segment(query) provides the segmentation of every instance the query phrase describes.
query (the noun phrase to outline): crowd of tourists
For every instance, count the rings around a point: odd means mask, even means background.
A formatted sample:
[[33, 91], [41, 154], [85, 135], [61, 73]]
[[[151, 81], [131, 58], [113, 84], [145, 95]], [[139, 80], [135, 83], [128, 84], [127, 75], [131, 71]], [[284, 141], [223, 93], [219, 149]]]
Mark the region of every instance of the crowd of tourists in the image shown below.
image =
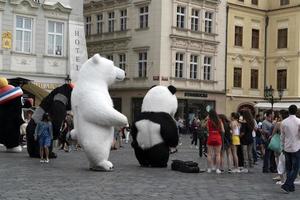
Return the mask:
[[[277, 184], [281, 185], [283, 191], [288, 192], [294, 191], [294, 182], [300, 185], [300, 181], [295, 180], [299, 173], [300, 155], [300, 116], [295, 105], [291, 105], [288, 111], [284, 110], [276, 111], [268, 110], [263, 113], [263, 116], [258, 114], [254, 118], [252, 113], [247, 109], [243, 110], [239, 113], [233, 112], [228, 119], [224, 114], [217, 114], [215, 110], [210, 110], [207, 116], [200, 118], [196, 113], [188, 123], [188, 127], [186, 130], [184, 121], [181, 117], [177, 119], [177, 124], [180, 134], [187, 131], [191, 133], [191, 148], [199, 148], [199, 156], [205, 155], [207, 158], [207, 172], [210, 173], [214, 171], [218, 174], [226, 171], [230, 173], [246, 173], [250, 171], [253, 166], [257, 164], [258, 159], [263, 160], [262, 173], [277, 173], [278, 175], [273, 178]], [[197, 144], [199, 141], [199, 147]]]

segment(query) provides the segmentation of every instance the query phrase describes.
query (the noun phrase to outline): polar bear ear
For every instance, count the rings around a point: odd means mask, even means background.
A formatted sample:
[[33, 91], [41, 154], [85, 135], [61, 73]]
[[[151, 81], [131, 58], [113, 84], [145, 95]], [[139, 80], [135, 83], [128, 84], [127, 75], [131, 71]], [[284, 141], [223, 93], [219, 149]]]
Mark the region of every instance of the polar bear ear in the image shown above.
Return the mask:
[[170, 85], [171, 86], [168, 86], [169, 91], [174, 95], [175, 94], [177, 90], [174, 86]]
[[101, 57], [100, 54], [95, 54], [92, 58], [92, 62], [95, 64], [99, 64], [100, 62]]

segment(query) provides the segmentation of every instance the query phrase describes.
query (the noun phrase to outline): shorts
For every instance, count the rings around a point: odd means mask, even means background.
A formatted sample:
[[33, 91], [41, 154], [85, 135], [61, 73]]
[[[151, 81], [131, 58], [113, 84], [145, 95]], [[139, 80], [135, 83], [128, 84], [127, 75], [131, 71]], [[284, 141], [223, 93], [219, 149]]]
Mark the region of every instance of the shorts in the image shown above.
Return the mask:
[[240, 137], [237, 135], [232, 135], [232, 144], [235, 145], [240, 145]]

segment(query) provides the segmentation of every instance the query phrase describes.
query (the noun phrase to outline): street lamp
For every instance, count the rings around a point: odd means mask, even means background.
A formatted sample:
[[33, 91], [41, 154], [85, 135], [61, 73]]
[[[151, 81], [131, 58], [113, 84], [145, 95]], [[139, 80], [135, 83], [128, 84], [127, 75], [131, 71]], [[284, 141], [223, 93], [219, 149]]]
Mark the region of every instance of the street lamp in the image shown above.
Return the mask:
[[274, 98], [274, 88], [273, 90], [272, 85], [269, 86], [271, 87], [266, 86], [264, 90], [264, 99], [269, 101], [271, 104], [271, 108], [273, 111], [273, 104], [276, 102], [281, 101], [283, 94], [284, 90], [281, 88], [278, 89], [278, 97], [280, 98]]

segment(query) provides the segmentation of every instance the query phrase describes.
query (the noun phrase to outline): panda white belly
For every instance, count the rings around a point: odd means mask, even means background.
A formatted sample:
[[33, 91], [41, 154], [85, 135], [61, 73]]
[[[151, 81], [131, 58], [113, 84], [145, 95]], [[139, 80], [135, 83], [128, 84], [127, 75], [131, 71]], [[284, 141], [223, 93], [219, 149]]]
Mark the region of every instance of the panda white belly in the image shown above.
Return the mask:
[[139, 145], [142, 149], [147, 149], [152, 147], [158, 144], [163, 142], [163, 138], [161, 137], [160, 130], [160, 124], [155, 123], [149, 120], [141, 120], [135, 123], [138, 132], [137, 135], [137, 141]]

